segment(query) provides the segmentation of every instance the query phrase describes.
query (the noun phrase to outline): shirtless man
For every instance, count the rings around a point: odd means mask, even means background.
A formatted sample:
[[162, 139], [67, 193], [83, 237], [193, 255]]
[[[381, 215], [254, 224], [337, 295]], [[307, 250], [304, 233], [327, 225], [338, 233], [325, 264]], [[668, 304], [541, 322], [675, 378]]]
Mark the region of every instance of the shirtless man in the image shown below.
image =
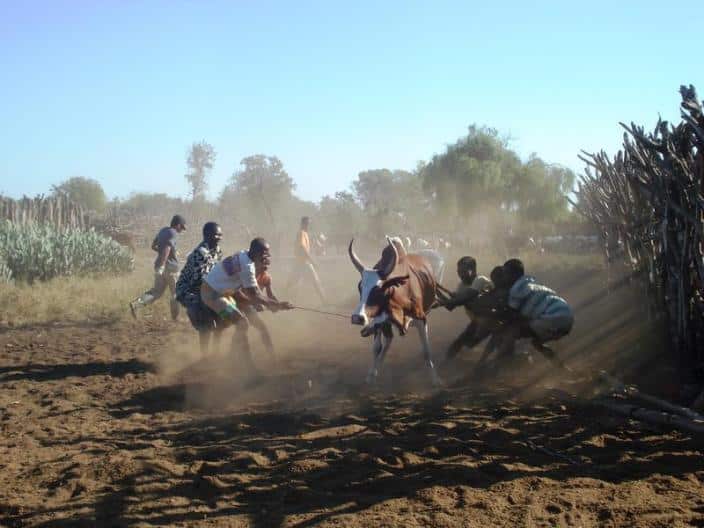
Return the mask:
[[324, 292], [317, 271], [317, 267], [311, 255], [311, 244], [309, 234], [310, 221], [309, 217], [305, 216], [301, 218], [300, 228], [297, 234], [294, 246], [295, 263], [286, 286], [286, 291], [290, 294], [291, 288], [303, 280], [313, 285], [322, 303], [326, 303]]

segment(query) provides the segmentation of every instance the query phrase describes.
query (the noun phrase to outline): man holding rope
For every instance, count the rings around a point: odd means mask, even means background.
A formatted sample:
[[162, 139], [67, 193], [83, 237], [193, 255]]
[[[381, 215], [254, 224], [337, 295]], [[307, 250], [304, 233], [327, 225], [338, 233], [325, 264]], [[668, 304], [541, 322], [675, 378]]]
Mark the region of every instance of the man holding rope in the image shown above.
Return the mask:
[[248, 337], [249, 323], [247, 316], [238, 306], [235, 295], [244, 296], [255, 309], [286, 310], [294, 308], [292, 304], [272, 297], [263, 296], [256, 279], [257, 269], [265, 271], [271, 260], [270, 245], [262, 238], [256, 238], [251, 241], [249, 250], [243, 250], [228, 257], [217, 263], [204, 279], [201, 288], [201, 298], [204, 304], [218, 316], [218, 325], [235, 324], [236, 330], [232, 348], [238, 348], [241, 359], [250, 370], [255, 370], [251, 355]]

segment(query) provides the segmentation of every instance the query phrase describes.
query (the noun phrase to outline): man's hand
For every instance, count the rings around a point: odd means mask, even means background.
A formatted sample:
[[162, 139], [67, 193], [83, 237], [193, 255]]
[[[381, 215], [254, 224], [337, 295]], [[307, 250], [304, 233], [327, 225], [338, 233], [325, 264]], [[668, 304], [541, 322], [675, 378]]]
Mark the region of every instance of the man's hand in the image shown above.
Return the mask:
[[285, 310], [290, 310], [295, 308], [295, 306], [291, 303], [287, 301], [280, 301], [277, 307], [278, 309]]
[[453, 311], [458, 305], [458, 303], [454, 300], [451, 299], [443, 303], [443, 306], [449, 311]]
[[165, 266], [162, 265], [155, 270], [155, 274], [158, 276], [162, 277], [164, 274], [165, 270]]

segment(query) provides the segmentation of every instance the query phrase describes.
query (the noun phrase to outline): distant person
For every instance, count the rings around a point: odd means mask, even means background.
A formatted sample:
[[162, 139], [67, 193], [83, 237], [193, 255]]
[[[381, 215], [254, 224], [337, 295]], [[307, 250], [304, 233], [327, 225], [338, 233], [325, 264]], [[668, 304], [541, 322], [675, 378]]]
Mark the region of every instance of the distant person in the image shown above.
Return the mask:
[[222, 252], [220, 245], [222, 238], [222, 229], [216, 222], [207, 222], [202, 228], [203, 240], [189, 255], [176, 283], [176, 300], [186, 308], [190, 322], [199, 333], [201, 354], [207, 353], [211, 335], [215, 329], [215, 317], [209, 308], [203, 304], [200, 293], [202, 282], [204, 278], [222, 257]]
[[165, 227], [160, 230], [153, 241], [151, 247], [157, 254], [154, 264], [154, 286], [129, 304], [132, 315], [136, 320], [138, 308], [151, 304], [161, 297], [168, 287], [171, 294], [170, 299], [171, 318], [176, 321], [179, 311], [179, 305], [175, 298], [176, 279], [178, 272], [178, 261], [176, 245], [177, 234], [186, 230], [186, 221], [183, 216], [177, 214], [173, 216], [169, 227]]
[[204, 304], [218, 316], [218, 325], [235, 324], [236, 330], [232, 348], [239, 348], [239, 357], [243, 362], [245, 367], [252, 371], [256, 370], [251, 355], [248, 337], [249, 322], [246, 314], [237, 303], [236, 296], [245, 296], [249, 305], [276, 310], [293, 308], [292, 304], [262, 295], [257, 282], [257, 269], [265, 270], [271, 261], [270, 246], [263, 238], [256, 238], [251, 241], [249, 250], [242, 250], [218, 262], [205, 277], [201, 286], [201, 298]]
[[301, 218], [300, 228], [296, 236], [294, 247], [295, 263], [285, 289], [290, 295], [292, 287], [297, 286], [302, 279], [314, 287], [322, 303], [326, 303], [324, 292], [317, 271], [317, 267], [311, 255], [311, 244], [309, 234], [310, 218], [306, 216]]

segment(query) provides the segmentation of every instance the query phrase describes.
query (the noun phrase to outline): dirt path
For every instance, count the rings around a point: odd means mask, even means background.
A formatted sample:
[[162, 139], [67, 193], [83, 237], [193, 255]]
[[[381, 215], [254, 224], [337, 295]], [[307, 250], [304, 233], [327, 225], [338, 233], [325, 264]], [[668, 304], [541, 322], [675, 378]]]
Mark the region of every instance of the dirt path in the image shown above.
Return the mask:
[[[368, 391], [361, 383], [370, 359], [368, 344], [345, 324], [298, 313], [281, 314], [274, 336], [280, 355], [278, 363], [256, 351], [261, 376], [242, 375], [227, 359], [219, 356], [183, 370], [194, 358], [195, 340], [185, 321], [177, 324], [155, 319], [101, 324], [69, 323], [8, 330], [0, 334], [0, 524], [10, 526], [182, 525], [206, 526], [704, 526], [704, 445], [675, 432], [651, 429], [609, 415], [570, 394], [583, 393], [587, 356], [602, 365], [628, 362], [628, 357], [613, 352], [640, 346], [642, 332], [615, 299], [588, 304], [595, 287], [583, 283], [571, 293], [580, 301], [580, 322], [562, 353], [581, 371], [576, 380], [557, 380], [541, 361], [509, 379], [492, 379], [479, 386], [462, 380], [474, 357], [470, 353], [441, 371], [449, 387], [437, 392], [428, 391], [427, 375], [421, 367], [415, 337], [406, 338], [393, 348], [377, 391]], [[440, 351], [462, 322], [459, 314], [435, 316], [433, 345]]]

